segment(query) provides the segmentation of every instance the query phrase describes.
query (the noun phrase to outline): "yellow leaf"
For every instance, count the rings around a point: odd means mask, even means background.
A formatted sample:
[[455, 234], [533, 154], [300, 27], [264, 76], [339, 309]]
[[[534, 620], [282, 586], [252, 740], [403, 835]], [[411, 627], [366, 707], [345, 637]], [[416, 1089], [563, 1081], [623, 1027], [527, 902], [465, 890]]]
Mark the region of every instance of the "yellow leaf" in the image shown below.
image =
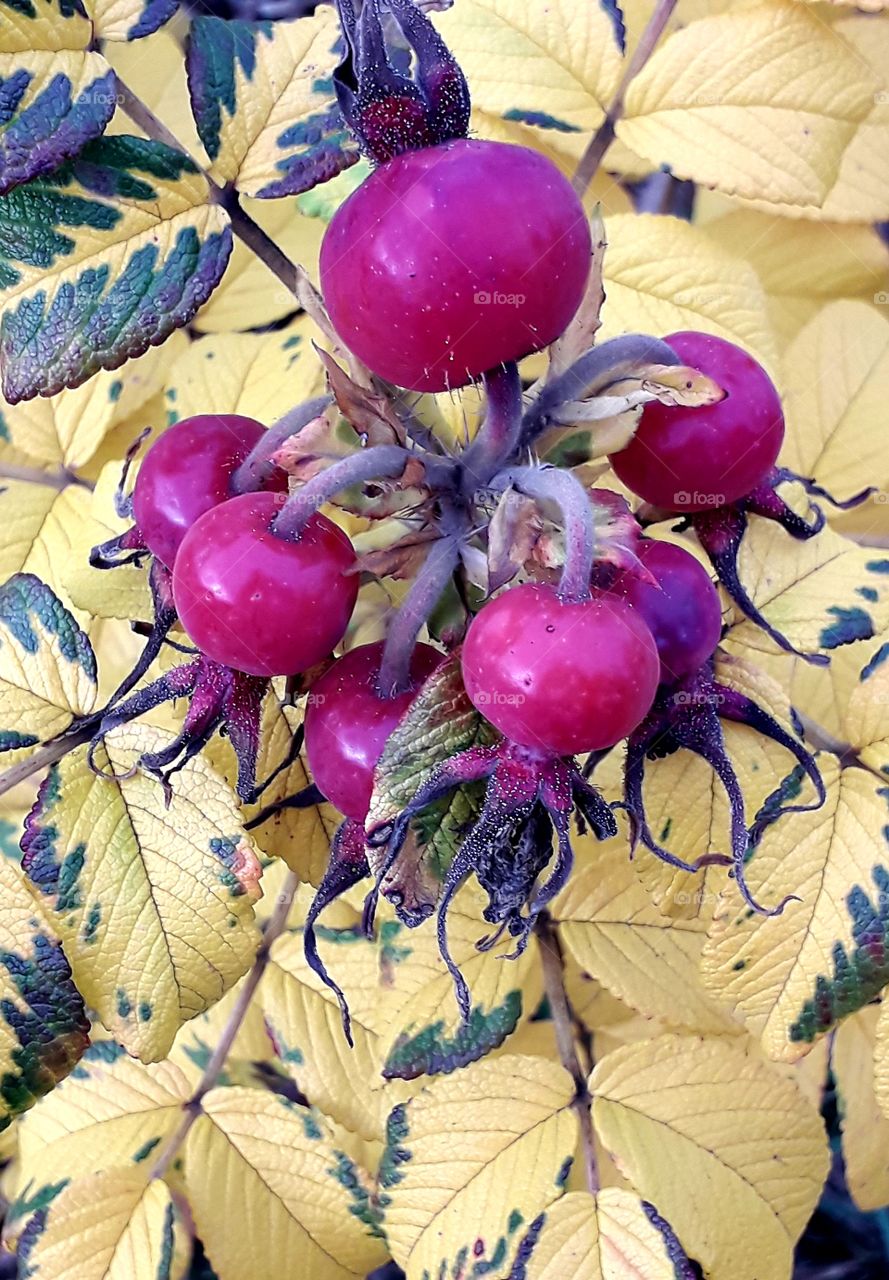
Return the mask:
[[469, 1258], [504, 1276], [529, 1224], [559, 1196], [577, 1135], [577, 1121], [569, 1108], [574, 1086], [561, 1066], [538, 1058], [507, 1055], [476, 1063], [453, 1076], [437, 1080], [391, 1114], [380, 1174], [387, 1197], [384, 1225], [392, 1253], [411, 1280], [458, 1272]]
[[[76, 607], [98, 618], [151, 620], [153, 609], [148, 582], [147, 565], [128, 564], [109, 570], [93, 568], [88, 561], [92, 547], [116, 537], [133, 524], [131, 520], [120, 518], [115, 511], [114, 498], [121, 474], [121, 460], [107, 462], [98, 478], [94, 492], [91, 496], [83, 489], [86, 498], [78, 496], [77, 503], [82, 514], [73, 532], [69, 553], [60, 567], [65, 589]], [[62, 496], [72, 493], [69, 487]]]
[[[228, 332], [263, 327], [297, 310], [298, 304], [293, 294], [252, 250], [238, 238], [221, 283], [195, 317], [194, 327], [204, 332]], [[320, 247], [326, 225], [321, 219], [304, 214], [295, 200], [256, 200], [242, 196], [241, 205], [291, 260], [299, 263], [317, 284]]]
[[569, 0], [546, 4], [517, 5], [507, 0], [461, 0], [461, 4], [437, 16], [435, 22], [468, 78], [474, 110], [517, 124], [542, 125], [553, 140], [564, 134], [592, 132], [602, 120], [617, 83], [622, 61], [611, 16], [601, 6], [578, 6]]
[[284, 329], [268, 334], [226, 334], [199, 339], [177, 360], [168, 373], [167, 406], [180, 420], [195, 413], [237, 413], [254, 417], [268, 426], [296, 404], [319, 394], [325, 385], [323, 367], [311, 344], [321, 336], [308, 318], [303, 314]]
[[589, 835], [575, 841], [575, 848], [583, 859], [561, 897], [554, 904], [553, 913], [560, 923], [560, 934], [573, 957], [582, 968], [632, 1008], [647, 1015], [666, 1019], [669, 1024], [714, 1033], [730, 1030], [730, 1019], [703, 987], [699, 972], [704, 935], [702, 923], [696, 920], [669, 919], [660, 912], [632, 869], [625, 833], [599, 844]]
[[[318, 886], [329, 862], [330, 844], [340, 819], [330, 805], [322, 804], [301, 808], [284, 809], [252, 830], [256, 845], [266, 854], [280, 858], [305, 881]], [[294, 732], [302, 720], [302, 711], [282, 704], [272, 691], [264, 703], [260, 745], [257, 761], [257, 777], [262, 781], [270, 777], [291, 753]], [[242, 806], [244, 822], [252, 821], [263, 809], [287, 797], [295, 795], [309, 785], [310, 779], [302, 753], [277, 775], [256, 804]], [[211, 759], [232, 785], [237, 778], [237, 762], [228, 740], [217, 739], [211, 746]]]
[[[788, 341], [817, 314], [821, 305], [833, 298], [860, 296], [871, 302], [885, 285], [889, 252], [872, 226], [796, 220], [750, 209], [737, 209], [706, 224], [707, 234], [735, 256], [753, 266], [765, 290], [772, 323], [779, 338]], [[828, 366], [833, 367], [835, 353], [829, 352]]]
[[[889, 96], [887, 92], [886, 69], [889, 58], [889, 27], [883, 19], [878, 21], [857, 14], [836, 22], [834, 29], [848, 44], [858, 61], [857, 75], [862, 79], [870, 75], [876, 75], [878, 89], [871, 99], [869, 114], [858, 126], [853, 139], [844, 152], [838, 176], [823, 206], [822, 216], [849, 222], [875, 222], [889, 217], [889, 197], [885, 176], [889, 162]], [[869, 9], [874, 0], [864, 0], [860, 8]]]
[[669, 37], [629, 86], [624, 119], [617, 126], [618, 137], [655, 166], [666, 165], [678, 176], [740, 196], [780, 204], [821, 207], [838, 175], [842, 155], [872, 105], [877, 84], [848, 46], [830, 27], [799, 4], [786, 2], [703, 18]]
[[[190, 156], [202, 164], [208, 162], [196, 129], [189, 99], [183, 50], [174, 33], [168, 28], [164, 28], [147, 37], [136, 41], [109, 43], [104, 50], [106, 58], [125, 83], [151, 110], [172, 133]], [[130, 134], [139, 130], [126, 114], [121, 113], [111, 121], [109, 132]]]
[[92, 38], [92, 27], [87, 17], [75, 7], [57, 4], [54, 0], [38, 0], [29, 6], [5, 6], [3, 26], [0, 30], [0, 48], [3, 52], [18, 53], [34, 49], [82, 49], [87, 47]]
[[881, 1007], [881, 1012], [875, 1032], [874, 1072], [875, 1096], [884, 1116], [889, 1117], [889, 1002], [884, 997]]
[[846, 1181], [855, 1203], [864, 1211], [875, 1210], [889, 1204], [889, 1120], [879, 1108], [875, 1094], [874, 1054], [881, 1017], [881, 1006], [871, 1005], [854, 1014], [838, 1028], [833, 1049], [832, 1066], [836, 1081], [837, 1102], [840, 1114]]
[[733, 1040], [667, 1036], [612, 1052], [598, 1065], [591, 1079], [594, 1121], [604, 1142], [641, 1196], [657, 1205], [678, 1236], [688, 1254], [698, 1260], [711, 1280], [786, 1280], [791, 1271], [793, 1246], [815, 1207], [828, 1169], [828, 1150], [823, 1126], [816, 1112], [774, 1068]]
[[[301, 1280], [338, 1280], [365, 1275], [386, 1259], [366, 1190], [359, 1181], [350, 1186], [351, 1167], [344, 1168], [329, 1137], [325, 1135], [314, 1113], [281, 1097], [239, 1087], [212, 1090], [203, 1100], [202, 1112], [186, 1142], [186, 1185], [198, 1233], [219, 1280], [241, 1280], [247, 1276], [273, 1276], [285, 1264], [298, 1267]], [[232, 1204], [250, 1205], [233, 1230]]]
[[173, 3], [155, 3], [151, 0], [83, 0], [92, 20], [95, 36], [108, 41], [136, 42], [170, 19], [176, 7]]
[[149, 1181], [141, 1170], [111, 1169], [72, 1182], [52, 1203], [42, 1229], [38, 1229], [28, 1255], [28, 1270], [35, 1280], [154, 1280], [159, 1276], [182, 1280], [189, 1268], [192, 1242], [165, 1182]]
[[255, 953], [257, 939], [252, 904], [258, 895], [259, 864], [242, 830], [234, 797], [225, 782], [198, 756], [180, 770], [168, 808], [159, 782], [134, 768], [141, 753], [158, 750], [168, 739], [154, 728], [136, 726], [113, 731], [94, 752], [94, 763], [108, 777], [98, 777], [89, 766], [85, 747], [70, 754], [52, 769], [29, 819], [24, 865], [33, 883], [45, 895], [83, 994], [110, 1032], [134, 1054], [148, 1062], [165, 1057], [181, 1024], [210, 1006], [245, 972]]
[[285, 1069], [311, 1103], [352, 1131], [370, 1139], [382, 1136], [384, 1118], [390, 1104], [384, 1098], [377, 1034], [372, 1019], [367, 1018], [353, 981], [360, 972], [373, 997], [377, 983], [377, 952], [358, 934], [329, 935], [323, 957], [349, 998], [354, 1048], [349, 1047], [344, 1034], [339, 1008], [329, 989], [312, 973], [304, 957], [302, 932], [281, 938], [272, 949], [272, 960], [260, 988], [260, 998], [268, 1029]]
[[766, 311], [764, 291], [753, 269], [710, 239], [704, 231], [678, 219], [651, 215], [631, 215], [608, 218], [606, 225], [608, 244], [604, 260], [605, 302], [598, 342], [625, 332], [640, 332], [663, 336], [686, 328], [711, 333], [747, 348], [768, 366], [774, 366], [774, 345]]
[[88, 714], [95, 704], [97, 689], [96, 660], [90, 643], [71, 615], [45, 584], [31, 575], [15, 575], [0, 587], [0, 752], [29, 748], [50, 739], [68, 727], [75, 716]]
[[3, 899], [3, 917], [0, 926], [0, 952], [3, 956], [3, 968], [0, 980], [0, 1070], [4, 1082], [0, 1104], [0, 1131], [9, 1127], [12, 1117], [32, 1106], [74, 1067], [88, 1045], [88, 1025], [82, 1000], [71, 979], [70, 969], [57, 939], [15, 863], [4, 857], [0, 858], [0, 889]]
[[74, 558], [74, 548], [90, 508], [90, 494], [86, 488], [72, 483], [60, 490], [55, 486], [8, 479], [3, 484], [0, 500], [0, 575], [4, 579], [18, 572], [30, 573], [41, 579], [66, 603], [71, 599], [65, 583]]
[[889, 501], [889, 468], [875, 424], [883, 411], [889, 371], [889, 319], [862, 300], [829, 303], [803, 328], [786, 353], [784, 361], [784, 409], [788, 428], [781, 460], [801, 475], [814, 478], [839, 499], [847, 499], [870, 485], [879, 490], [865, 503], [839, 519], [844, 526], [858, 528], [865, 536], [880, 516], [880, 506]]
[[663, 1238], [647, 1216], [637, 1195], [615, 1188], [605, 1188], [594, 1197], [584, 1192], [574, 1192], [565, 1196], [543, 1214], [542, 1229], [532, 1249], [526, 1271], [527, 1280], [675, 1280], [676, 1274], [673, 1263], [667, 1254]]
[[[192, 1084], [196, 1086], [212, 1055], [242, 993], [244, 982], [242, 979], [204, 1013], [199, 1015], [180, 1028], [166, 1061], [177, 1065]], [[270, 1061], [274, 1056], [274, 1049], [266, 1028], [259, 1000], [253, 999], [247, 1009], [228, 1054], [218, 1084], [233, 1083], [256, 1084], [258, 1080], [253, 1070], [253, 1064]]]
[[74, 1074], [35, 1110], [20, 1129], [19, 1195], [29, 1187], [49, 1186], [65, 1178], [77, 1177], [117, 1166], [140, 1166], [156, 1158], [162, 1142], [181, 1120], [182, 1106], [192, 1092], [188, 1081], [180, 1069], [167, 1061], [148, 1067], [129, 1058], [121, 1046], [111, 1041], [97, 1041], [86, 1052]]
[[718, 905], [704, 956], [704, 979], [711, 992], [731, 1005], [753, 1035], [760, 1036], [768, 1057], [794, 1062], [826, 1030], [873, 999], [889, 980], [885, 949], [889, 864], [885, 832], [887, 813], [884, 789], [872, 774], [854, 767], [839, 772], [829, 757], [819, 760], [828, 793], [826, 805], [815, 813], [791, 814], [766, 832], [746, 870], [751, 890], [760, 902], [780, 902], [787, 893], [799, 895], [778, 917], [767, 918], [739, 909], [736, 896], [728, 892]]
[[[856, 545], [827, 528], [806, 542], [795, 541], [775, 523], [753, 517], [742, 541], [739, 557], [740, 578], [766, 619], [796, 647], [806, 653], [832, 649], [855, 640], [867, 639], [889, 626], [889, 560], [884, 553]], [[775, 652], [775, 645], [762, 629], [735, 610], [736, 622], [728, 634], [733, 644], [752, 652]], [[793, 506], [805, 510], [798, 486], [783, 486], [782, 495]]]
[[[889, 671], [885, 665], [889, 650], [886, 637], [882, 636], [856, 658], [856, 680], [851, 686], [843, 712], [840, 733], [857, 752], [860, 760], [880, 776], [886, 776], [886, 766], [889, 762]], [[855, 646], [857, 652], [865, 646]]]

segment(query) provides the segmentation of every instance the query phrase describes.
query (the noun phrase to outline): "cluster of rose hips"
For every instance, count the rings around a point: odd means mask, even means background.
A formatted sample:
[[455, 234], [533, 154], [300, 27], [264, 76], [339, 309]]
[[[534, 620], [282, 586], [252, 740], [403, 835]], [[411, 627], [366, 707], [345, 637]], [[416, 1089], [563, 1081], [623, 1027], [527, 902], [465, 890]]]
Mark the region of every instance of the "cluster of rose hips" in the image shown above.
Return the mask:
[[[417, 815], [455, 786], [486, 781], [484, 802], [443, 882], [438, 906], [441, 949], [455, 978], [461, 1010], [468, 1016], [469, 995], [447, 952], [446, 915], [455, 890], [474, 871], [490, 896], [486, 918], [523, 947], [536, 918], [565, 882], [571, 865], [570, 818], [605, 837], [617, 831], [612, 811], [587, 779], [602, 755], [626, 739], [625, 796], [632, 836], [669, 862], [692, 871], [710, 861], [728, 864], [749, 904], [743, 861], [760, 828], [748, 824], [717, 716], [746, 722], [788, 748], [822, 795], [818, 772], [797, 739], [752, 701], [715, 683], [713, 659], [723, 629], [720, 596], [703, 564], [679, 545], [645, 538], [641, 527], [622, 567], [596, 559], [590, 497], [571, 473], [527, 462], [559, 402], [582, 399], [592, 362], [608, 361], [607, 345], [592, 350], [525, 405], [516, 362], [562, 335], [582, 301], [590, 265], [590, 233], [581, 203], [563, 175], [544, 156], [521, 147], [466, 139], [469, 101], [461, 74], [429, 22], [412, 3], [388, 5], [417, 57], [417, 78], [407, 79], [388, 61], [377, 0], [365, 0], [357, 20], [349, 3], [339, 5], [349, 52], [336, 78], [343, 113], [377, 167], [335, 214], [321, 247], [321, 287], [336, 332], [394, 406], [405, 406], [404, 391], [439, 392], [482, 379], [488, 394], [487, 420], [470, 446], [456, 454], [415, 433], [412, 446], [372, 446], [331, 467], [292, 492], [274, 457], [287, 433], [235, 415], [191, 418], [169, 429], [146, 454], [128, 507], [136, 523], [121, 538], [94, 551], [94, 563], [108, 565], [150, 554], [157, 621], [139, 667], [112, 701], [101, 732], [170, 697], [191, 697], [182, 732], [168, 750], [142, 761], [164, 778], [223, 727], [239, 753], [241, 796], [254, 799], [261, 702], [271, 678], [302, 676], [310, 691], [303, 732], [315, 788], [345, 815], [305, 932], [309, 957], [331, 986], [315, 949], [314, 922], [331, 898], [376, 870], [370, 908]], [[647, 504], [651, 521], [677, 515], [695, 530], [726, 590], [786, 648], [791, 647], [759, 614], [736, 576], [737, 553], [749, 511], [780, 521], [793, 537], [809, 537], [821, 527], [821, 513], [807, 524], [778, 498], [783, 420], [779, 398], [764, 369], [740, 347], [701, 333], [680, 333], [664, 341], [636, 338], [654, 362], [692, 366], [718, 382], [725, 397], [704, 409], [646, 405], [633, 441], [612, 459], [619, 480]], [[468, 621], [460, 657], [466, 692], [503, 740], [465, 752], [435, 767], [395, 823], [365, 831], [376, 768], [385, 744], [443, 654], [416, 638], [484, 523], [479, 495], [512, 487], [563, 517], [565, 566], [560, 579], [527, 581], [496, 593]], [[328, 662], [348, 628], [361, 577], [351, 540], [317, 508], [356, 481], [399, 476], [410, 458], [423, 465], [445, 573], [421, 570], [383, 644], [362, 646]], [[731, 850], [688, 863], [656, 843], [645, 818], [642, 789], [645, 761], [681, 747], [697, 751], [712, 765], [732, 800]], [[132, 692], [177, 617], [193, 646], [186, 662]], [[391, 893], [401, 917], [413, 926], [434, 908], [415, 909]], [[482, 191], [486, 216], [469, 215]], [[767, 821], [789, 810], [775, 801]]]

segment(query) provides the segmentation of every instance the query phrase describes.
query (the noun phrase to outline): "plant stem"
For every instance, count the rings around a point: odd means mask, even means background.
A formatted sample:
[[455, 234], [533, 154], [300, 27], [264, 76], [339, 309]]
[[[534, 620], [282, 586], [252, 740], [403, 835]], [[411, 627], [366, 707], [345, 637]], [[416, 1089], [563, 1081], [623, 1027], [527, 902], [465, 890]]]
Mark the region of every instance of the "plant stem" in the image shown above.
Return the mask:
[[406, 689], [410, 682], [410, 662], [419, 632], [438, 602], [458, 565], [460, 538], [455, 535], [448, 535], [433, 543], [425, 562], [391, 621], [388, 628], [378, 680], [378, 691], [381, 697], [391, 697]]
[[152, 140], [161, 142], [187, 156], [202, 174], [210, 186], [214, 201], [222, 206], [228, 213], [233, 231], [269, 269], [293, 295], [298, 304], [309, 315], [329, 341], [338, 349], [340, 344], [331, 326], [319, 294], [302, 266], [291, 261], [278, 246], [241, 206], [236, 192], [222, 187], [187, 150], [179, 140], [130, 88], [116, 75], [120, 103], [127, 115]]
[[587, 147], [578, 165], [573, 178], [573, 184], [578, 194], [582, 195], [586, 192], [615, 136], [615, 126], [623, 114], [627, 89], [631, 82], [647, 62], [659, 40], [676, 6], [677, 0], [658, 0], [637, 45], [627, 63], [617, 89], [603, 121]]
[[314, 476], [290, 496], [273, 522], [272, 528], [276, 536], [283, 539], [296, 540], [313, 514], [338, 493], [355, 484], [383, 478], [391, 478], [401, 475], [411, 455], [400, 445], [382, 445], [368, 448], [342, 458]]
[[518, 446], [522, 425], [522, 389], [518, 367], [515, 362], [510, 362], [485, 373], [483, 378], [487, 397], [487, 411], [485, 419], [475, 438], [465, 451], [462, 458], [463, 492], [468, 495], [488, 483], [493, 475], [512, 457]]
[[89, 742], [95, 733], [99, 717], [94, 715], [79, 723], [37, 749], [34, 754], [12, 766], [0, 775], [0, 795], [5, 794], [37, 772], [54, 764], [76, 748]]
[[565, 562], [558, 588], [558, 594], [564, 603], [578, 603], [590, 599], [590, 583], [594, 561], [595, 527], [591, 505], [586, 490], [572, 472], [545, 464], [541, 466], [515, 467], [502, 471], [492, 482], [492, 487], [500, 490], [512, 487], [539, 502], [550, 502], [559, 508], [565, 540]]
[[230, 485], [231, 492], [237, 495], [261, 489], [275, 470], [275, 465], [271, 460], [275, 452], [292, 436], [296, 434], [310, 422], [321, 415], [333, 401], [333, 396], [327, 395], [297, 405], [269, 428], [244, 460], [233, 473]]
[[267, 967], [272, 945], [284, 931], [299, 882], [297, 874], [291, 871], [285, 880], [273, 913], [268, 921], [252, 967], [210, 1059], [195, 1090], [183, 1107], [183, 1118], [162, 1149], [151, 1172], [151, 1179], [163, 1177], [171, 1165], [195, 1121], [201, 1113], [203, 1099], [215, 1086]]
[[63, 468], [56, 471], [44, 471], [37, 467], [22, 466], [9, 463], [0, 463], [0, 479], [6, 479], [41, 485], [61, 491], [70, 486], [75, 485], [92, 490], [95, 486]]
[[591, 1098], [587, 1081], [587, 1074], [581, 1066], [574, 1034], [575, 1020], [565, 988], [563, 956], [556, 926], [547, 912], [541, 912], [535, 926], [541, 957], [545, 990], [549, 1003], [561, 1063], [571, 1076], [576, 1089], [572, 1105], [579, 1122], [588, 1191], [594, 1195], [599, 1191], [600, 1185], [591, 1110]]

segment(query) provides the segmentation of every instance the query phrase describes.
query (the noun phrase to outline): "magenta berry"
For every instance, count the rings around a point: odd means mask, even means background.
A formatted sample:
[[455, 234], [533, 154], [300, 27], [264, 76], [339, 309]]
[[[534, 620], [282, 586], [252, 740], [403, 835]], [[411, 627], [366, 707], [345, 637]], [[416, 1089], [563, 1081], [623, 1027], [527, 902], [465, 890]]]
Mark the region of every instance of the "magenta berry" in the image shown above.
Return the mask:
[[641, 540], [636, 551], [642, 564], [657, 580], [657, 586], [631, 574], [623, 575], [615, 591], [631, 604], [650, 629], [660, 656], [662, 683], [671, 683], [698, 670], [712, 655], [720, 639], [722, 623], [720, 597], [707, 571], [693, 555], [681, 547], [664, 541]]
[[433, 392], [464, 385], [488, 370], [546, 347], [563, 332], [581, 302], [590, 264], [590, 234], [584, 210], [568, 181], [547, 158], [526, 148], [496, 142], [460, 139], [398, 156], [375, 171], [338, 209], [324, 237], [320, 261], [322, 289], [334, 325], [341, 338], [374, 373], [402, 387]]
[[666, 337], [666, 341], [684, 363], [712, 377], [726, 392], [725, 398], [714, 404], [697, 408], [671, 407], [656, 402], [646, 405], [633, 441], [610, 459], [617, 475], [633, 494], [664, 510], [695, 512], [726, 505], [748, 494], [768, 475], [778, 456], [784, 436], [784, 421], [779, 394], [763, 367], [743, 349], [723, 339], [696, 332], [683, 332]]
[[[233, 473], [265, 434], [265, 427], [255, 419], [235, 414], [216, 415], [206, 414], [186, 418], [172, 426], [153, 443], [142, 462], [133, 490], [133, 515], [149, 550], [168, 567], [172, 569], [181, 540], [198, 518], [212, 507], [231, 497], [230, 484]], [[266, 487], [275, 490], [286, 490], [288, 477], [278, 470]]]
[[289, 675], [305, 671], [327, 656], [345, 633], [359, 587], [354, 550], [347, 535], [321, 513], [312, 515], [298, 540], [276, 538], [270, 527], [286, 498], [281, 494], [261, 492], [242, 495], [210, 509], [196, 522], [181, 543], [174, 568], [173, 591], [177, 612], [191, 640], [211, 659], [232, 669], [258, 676]]
[[654, 640], [646, 624], [629, 605], [616, 597], [598, 596], [582, 603], [562, 604], [553, 588], [543, 585], [524, 585], [505, 592], [484, 607], [472, 622], [464, 645], [462, 663], [467, 692], [478, 709], [511, 741], [564, 756], [614, 745], [635, 728], [650, 708], [659, 682], [660, 666]]
[[367, 814], [372, 792], [374, 769], [387, 739], [414, 699], [421, 684], [442, 659], [442, 655], [430, 646], [421, 644], [415, 648], [410, 665], [411, 684], [407, 690], [387, 699], [380, 696], [377, 687], [383, 651], [382, 643], [360, 646], [339, 658], [311, 688], [305, 720], [305, 738], [309, 764], [315, 783], [328, 800], [347, 817], [362, 823]]

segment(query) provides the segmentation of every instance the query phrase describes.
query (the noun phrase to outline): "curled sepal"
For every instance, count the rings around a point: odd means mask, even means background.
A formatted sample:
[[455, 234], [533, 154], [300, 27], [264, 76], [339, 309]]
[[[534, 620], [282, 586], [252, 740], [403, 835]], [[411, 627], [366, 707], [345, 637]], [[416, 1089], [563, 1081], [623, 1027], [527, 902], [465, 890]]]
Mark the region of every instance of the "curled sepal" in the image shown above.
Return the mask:
[[337, 829], [332, 842], [329, 863], [306, 918], [304, 928], [304, 943], [306, 959], [310, 967], [336, 996], [341, 1012], [344, 1033], [349, 1044], [353, 1045], [349, 1010], [344, 993], [327, 971], [317, 949], [316, 923], [323, 910], [343, 894], [370, 874], [363, 828], [360, 823], [347, 819]]
[[413, 77], [396, 68], [391, 58], [381, 15], [381, 0], [364, 0], [357, 18], [354, 0], [336, 0], [348, 51], [333, 77], [341, 111], [364, 151], [373, 162], [384, 163], [404, 151], [432, 146], [467, 135], [470, 106], [468, 86], [460, 68], [429, 19], [409, 0], [388, 0], [388, 8], [416, 61]]

